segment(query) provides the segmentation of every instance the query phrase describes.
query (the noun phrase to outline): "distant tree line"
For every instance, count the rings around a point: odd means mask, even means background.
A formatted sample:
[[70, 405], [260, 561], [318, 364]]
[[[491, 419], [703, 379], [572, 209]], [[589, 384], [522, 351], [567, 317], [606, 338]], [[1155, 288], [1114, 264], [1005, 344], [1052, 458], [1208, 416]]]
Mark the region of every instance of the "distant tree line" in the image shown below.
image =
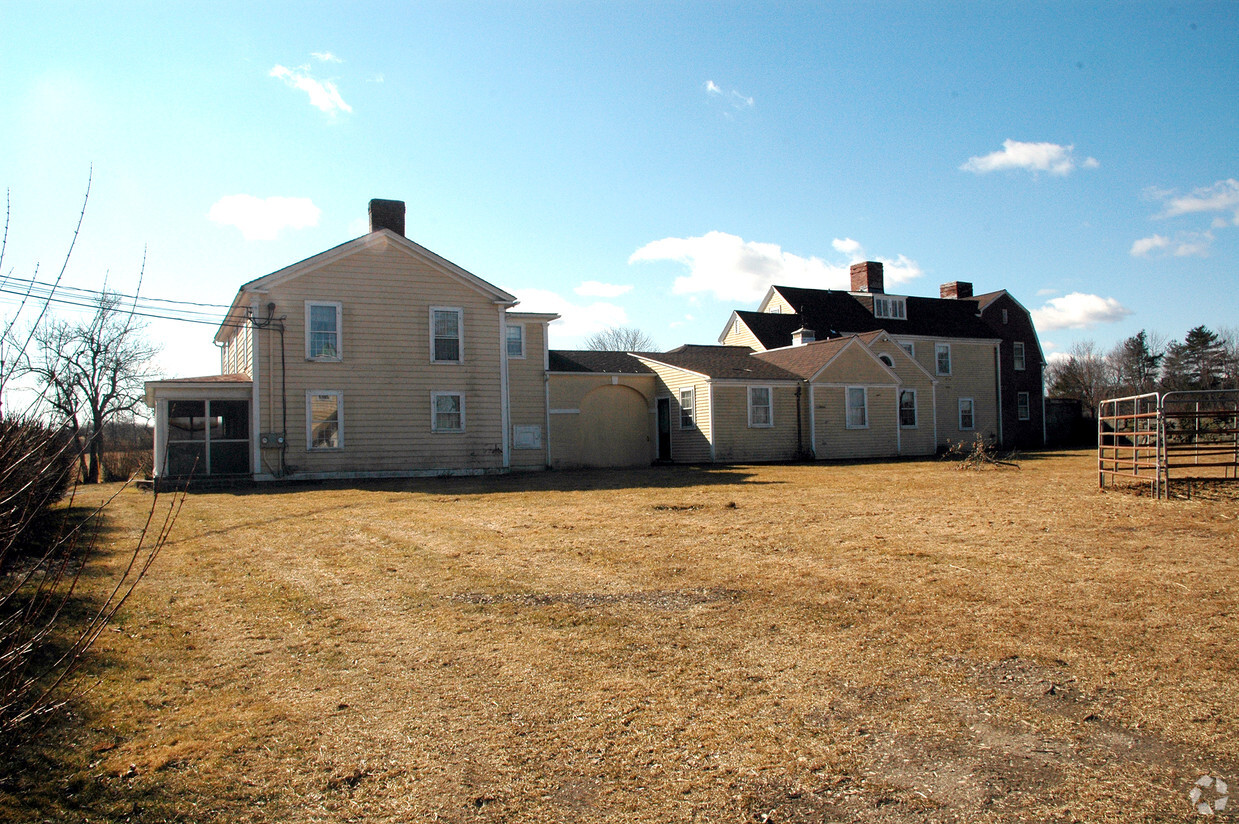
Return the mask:
[[1167, 341], [1159, 335], [1142, 330], [1104, 353], [1092, 340], [1078, 342], [1069, 351], [1066, 357], [1052, 361], [1046, 368], [1047, 396], [1080, 400], [1085, 410], [1094, 410], [1100, 400], [1159, 391], [1239, 389], [1239, 328], [1224, 327], [1217, 333], [1202, 325], [1189, 330], [1183, 339]]

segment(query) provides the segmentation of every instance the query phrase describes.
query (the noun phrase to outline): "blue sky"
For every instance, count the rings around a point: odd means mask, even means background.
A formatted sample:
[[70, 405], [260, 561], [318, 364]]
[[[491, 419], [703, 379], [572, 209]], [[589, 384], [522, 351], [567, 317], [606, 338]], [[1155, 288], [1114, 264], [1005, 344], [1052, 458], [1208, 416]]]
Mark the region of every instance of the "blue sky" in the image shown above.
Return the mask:
[[[602, 325], [639, 326], [662, 347], [715, 341], [733, 308], [753, 309], [770, 283], [846, 288], [847, 265], [861, 258], [886, 262], [888, 292], [935, 296], [942, 281], [971, 280], [979, 293], [1005, 287], [1036, 314], [1042, 343], [1051, 354], [1087, 338], [1106, 348], [1143, 328], [1179, 339], [1192, 325], [1239, 326], [1239, 3], [813, 3], [809, 4], [631, 3], [252, 4], [20, 3], [0, 1], [0, 186], [10, 191], [12, 218], [3, 274], [46, 277], [59, 268], [92, 166], [91, 201], [65, 283], [132, 292], [145, 253], [144, 296], [226, 305], [240, 284], [363, 234], [370, 197], [406, 200], [408, 237], [521, 298], [522, 309], [559, 311], [551, 345], [571, 349]], [[164, 374], [186, 376], [218, 371], [211, 327], [153, 321]]]

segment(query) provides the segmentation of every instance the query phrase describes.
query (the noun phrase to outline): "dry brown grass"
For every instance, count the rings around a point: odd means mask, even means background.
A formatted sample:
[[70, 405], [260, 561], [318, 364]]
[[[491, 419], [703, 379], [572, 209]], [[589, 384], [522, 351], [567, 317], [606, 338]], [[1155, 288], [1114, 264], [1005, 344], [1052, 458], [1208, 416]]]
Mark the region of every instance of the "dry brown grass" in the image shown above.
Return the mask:
[[[58, 820], [318, 821], [1189, 821], [1188, 792], [1198, 775], [1221, 775], [1239, 786], [1239, 505], [1232, 499], [1163, 502], [1097, 490], [1090, 453], [1034, 455], [1019, 470], [961, 473], [941, 462], [568, 473], [191, 495], [164, 555], [98, 653], [103, 681], [81, 700], [77, 722], [49, 730], [0, 784], [0, 815]], [[114, 542], [122, 548], [148, 498], [122, 495]]]

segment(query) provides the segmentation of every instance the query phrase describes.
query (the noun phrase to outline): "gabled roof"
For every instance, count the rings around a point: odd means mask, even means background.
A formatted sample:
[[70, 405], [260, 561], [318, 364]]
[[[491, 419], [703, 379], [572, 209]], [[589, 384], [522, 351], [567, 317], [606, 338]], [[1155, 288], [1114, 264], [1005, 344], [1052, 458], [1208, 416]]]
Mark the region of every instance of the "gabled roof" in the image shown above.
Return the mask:
[[586, 350], [550, 350], [548, 354], [548, 371], [566, 373], [625, 374], [654, 374], [651, 369], [631, 354], [622, 352]]
[[390, 245], [429, 265], [445, 275], [456, 279], [486, 295], [496, 303], [510, 306], [517, 303], [516, 297], [389, 229], [379, 229], [281, 269], [243, 284], [239, 289], [230, 309], [215, 336], [216, 343], [229, 338], [228, 330], [243, 325], [249, 295], [264, 293], [275, 286], [306, 274], [367, 249], [382, 248]]
[[[793, 332], [801, 327], [802, 323], [799, 315], [794, 315], [737, 310], [733, 314], [732, 322], [738, 321], [743, 323], [758, 340], [765, 349], [775, 348], [788, 345]], [[730, 325], [724, 330], [723, 337], [730, 330]], [[823, 338], [827, 335], [822, 332], [818, 335]]]
[[756, 358], [751, 348], [740, 346], [714, 346], [686, 344], [663, 353], [643, 353], [636, 355], [644, 360], [701, 375], [714, 380], [768, 381], [795, 381], [797, 376], [780, 367]]
[[[944, 338], [994, 339], [993, 331], [978, 317], [978, 304], [971, 300], [932, 298], [906, 296], [906, 320], [878, 318], [873, 315], [873, 295], [797, 287], [773, 286], [787, 303], [798, 310], [797, 321], [815, 332], [819, 339], [882, 329], [895, 336], [901, 335]], [[779, 345], [790, 343], [790, 337]]]

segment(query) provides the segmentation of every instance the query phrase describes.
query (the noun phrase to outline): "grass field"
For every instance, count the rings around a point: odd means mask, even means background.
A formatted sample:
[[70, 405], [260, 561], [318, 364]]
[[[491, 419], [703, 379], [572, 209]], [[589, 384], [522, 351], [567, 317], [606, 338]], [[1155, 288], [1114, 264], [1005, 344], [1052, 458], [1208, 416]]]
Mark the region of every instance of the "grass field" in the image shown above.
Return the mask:
[[[1188, 793], [1200, 775], [1222, 776], [1239, 789], [1239, 525], [1236, 498], [1165, 501], [1098, 490], [1090, 453], [1049, 453], [1026, 458], [1019, 469], [961, 472], [942, 462], [572, 472], [190, 495], [159, 562], [90, 661], [99, 683], [75, 701], [73, 713], [11, 752], [0, 789], [0, 819], [42, 821], [333, 822], [337, 821], [566, 822], [1192, 821]], [[151, 497], [127, 490], [113, 509], [108, 539], [118, 552], [129, 546]]]

